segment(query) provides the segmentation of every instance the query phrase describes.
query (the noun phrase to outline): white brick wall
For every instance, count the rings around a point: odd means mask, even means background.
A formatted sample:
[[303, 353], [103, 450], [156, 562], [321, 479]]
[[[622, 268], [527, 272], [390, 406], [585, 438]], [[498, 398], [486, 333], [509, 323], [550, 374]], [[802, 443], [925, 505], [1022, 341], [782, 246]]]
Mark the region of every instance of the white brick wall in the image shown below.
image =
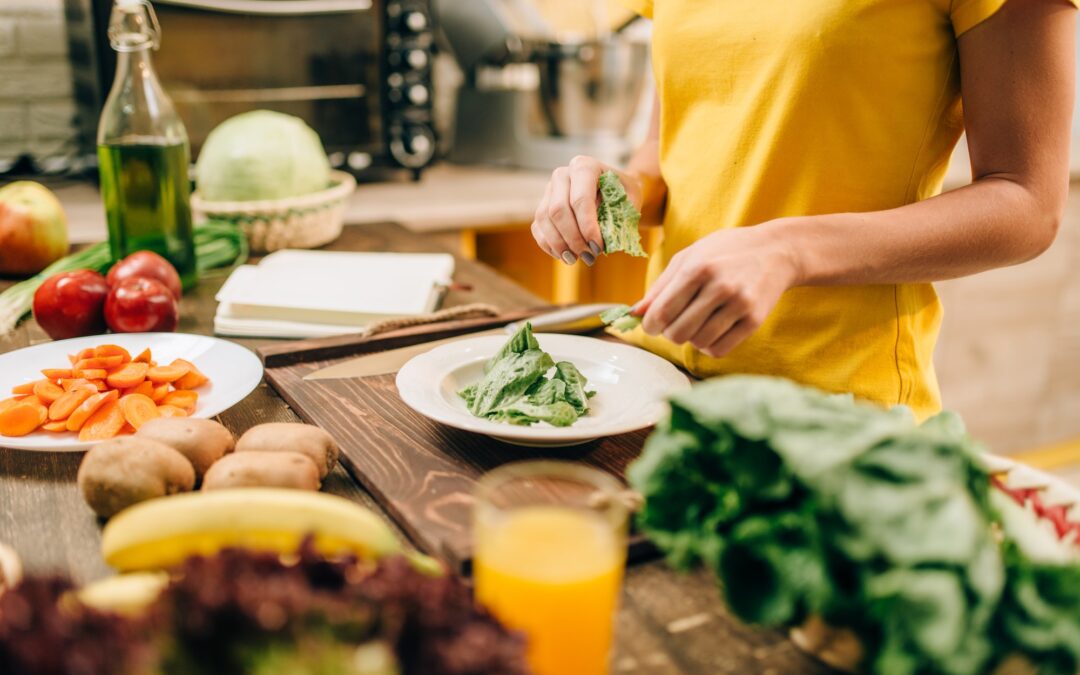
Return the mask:
[[75, 106], [72, 95], [71, 69], [67, 57], [67, 39], [63, 16], [63, 0], [0, 0], [0, 169], [24, 153], [39, 158], [64, 152], [73, 138]]

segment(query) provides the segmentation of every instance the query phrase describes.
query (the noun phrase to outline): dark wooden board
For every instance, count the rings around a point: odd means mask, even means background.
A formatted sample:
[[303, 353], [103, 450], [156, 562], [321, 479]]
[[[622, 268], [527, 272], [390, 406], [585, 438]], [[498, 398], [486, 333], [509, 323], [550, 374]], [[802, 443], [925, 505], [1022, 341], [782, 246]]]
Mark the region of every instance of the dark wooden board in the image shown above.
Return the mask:
[[[462, 572], [467, 574], [471, 555], [470, 524], [473, 488], [480, 475], [506, 462], [543, 458], [581, 461], [622, 478], [627, 464], [639, 455], [648, 431], [611, 437], [568, 448], [544, 449], [526, 448], [497, 441], [487, 436], [461, 431], [430, 420], [409, 408], [398, 395], [394, 375], [341, 379], [304, 380], [305, 375], [348, 358], [502, 324], [514, 319], [508, 315], [494, 322], [457, 322], [456, 326], [428, 327], [428, 334], [415, 328], [366, 340], [354, 338], [346, 349], [338, 340], [332, 347], [335, 358], [298, 362], [301, 358], [290, 358], [288, 345], [276, 345], [272, 350], [260, 350], [267, 362], [266, 379], [301, 418], [328, 431], [341, 445], [343, 465], [373, 496], [421, 550], [440, 557]], [[641, 536], [630, 536], [630, 559], [648, 557], [654, 550]], [[296, 343], [299, 353], [319, 355], [324, 353], [315, 340]]]

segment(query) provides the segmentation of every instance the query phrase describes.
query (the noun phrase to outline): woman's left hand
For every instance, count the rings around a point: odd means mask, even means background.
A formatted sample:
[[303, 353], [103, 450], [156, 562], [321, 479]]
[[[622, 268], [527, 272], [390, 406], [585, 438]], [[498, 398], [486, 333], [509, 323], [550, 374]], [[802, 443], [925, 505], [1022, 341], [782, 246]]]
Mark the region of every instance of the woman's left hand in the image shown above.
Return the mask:
[[642, 328], [650, 335], [663, 335], [677, 344], [688, 342], [708, 356], [719, 357], [727, 354], [761, 325], [785, 291], [795, 285], [798, 274], [796, 259], [785, 243], [768, 224], [720, 230], [700, 240], [673, 256], [666, 269], [634, 308], [634, 315], [643, 315]]

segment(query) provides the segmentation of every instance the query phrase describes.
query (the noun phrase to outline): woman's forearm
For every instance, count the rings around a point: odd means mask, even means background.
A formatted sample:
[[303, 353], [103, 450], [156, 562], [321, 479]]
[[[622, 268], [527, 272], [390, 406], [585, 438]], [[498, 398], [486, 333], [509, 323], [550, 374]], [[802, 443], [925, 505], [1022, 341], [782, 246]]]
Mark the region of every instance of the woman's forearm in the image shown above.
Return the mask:
[[764, 224], [788, 252], [795, 274], [795, 285], [837, 285], [929, 282], [953, 278], [1030, 260], [1048, 248], [1056, 235], [1068, 189], [1067, 184], [1035, 190], [1009, 178], [989, 176], [979, 179], [971, 185], [916, 203], [885, 211], [786, 218]]

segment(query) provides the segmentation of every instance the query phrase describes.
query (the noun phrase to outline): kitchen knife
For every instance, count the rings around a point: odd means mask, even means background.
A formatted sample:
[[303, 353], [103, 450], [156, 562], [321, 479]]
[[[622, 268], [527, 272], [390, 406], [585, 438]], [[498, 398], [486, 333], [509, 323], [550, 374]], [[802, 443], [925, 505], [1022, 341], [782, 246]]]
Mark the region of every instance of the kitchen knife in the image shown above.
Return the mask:
[[[490, 335], [510, 335], [517, 331], [525, 322], [514, 322], [500, 328], [471, 333], [365, 355], [324, 368], [304, 376], [304, 380], [356, 378], [395, 373], [412, 358], [441, 345], [464, 339]], [[608, 303], [601, 303], [570, 307], [539, 315], [528, 320], [537, 332], [551, 332], [570, 333], [591, 331], [603, 325], [598, 314], [616, 305]]]

